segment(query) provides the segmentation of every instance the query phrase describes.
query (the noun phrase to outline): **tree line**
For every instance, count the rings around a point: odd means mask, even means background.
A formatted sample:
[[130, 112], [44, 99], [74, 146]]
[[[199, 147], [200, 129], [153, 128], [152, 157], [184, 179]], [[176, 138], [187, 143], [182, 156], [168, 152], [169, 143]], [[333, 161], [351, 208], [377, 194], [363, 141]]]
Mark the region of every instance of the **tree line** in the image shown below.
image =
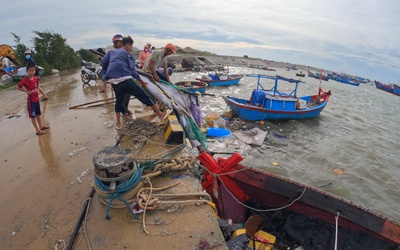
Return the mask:
[[33, 31], [36, 35], [32, 40], [33, 47], [29, 48], [25, 44], [21, 43], [21, 37], [12, 32], [16, 45], [13, 47], [18, 58], [16, 59], [20, 62], [21, 66], [24, 66], [25, 58], [24, 54], [27, 49], [31, 49], [31, 54], [37, 64], [44, 68], [44, 74], [50, 74], [53, 68], [62, 71], [76, 68], [81, 65], [82, 60], [94, 62], [98, 61], [97, 57], [91, 52], [86, 49], [81, 48], [80, 50], [76, 51], [67, 44], [67, 40], [60, 34], [48, 31], [41, 32], [37, 31]]

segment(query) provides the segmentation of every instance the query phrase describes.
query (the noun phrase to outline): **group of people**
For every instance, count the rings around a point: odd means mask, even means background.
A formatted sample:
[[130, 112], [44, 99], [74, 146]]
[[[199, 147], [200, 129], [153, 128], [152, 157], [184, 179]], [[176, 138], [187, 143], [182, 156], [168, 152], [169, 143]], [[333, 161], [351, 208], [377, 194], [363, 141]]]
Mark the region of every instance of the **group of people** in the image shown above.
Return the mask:
[[[161, 121], [166, 115], [166, 111], [161, 111], [154, 97], [147, 91], [145, 82], [140, 78], [135, 65], [136, 60], [131, 53], [134, 41], [130, 36], [118, 34], [112, 37], [113, 48], [107, 51], [104, 57], [99, 60], [102, 67], [102, 79], [105, 84], [110, 83], [115, 93], [116, 99], [115, 106], [116, 120], [115, 129], [122, 129], [121, 114], [124, 118], [132, 115], [128, 108], [130, 97], [133, 95], [144, 104], [151, 107]], [[36, 131], [36, 135], [42, 135], [46, 133], [45, 130], [50, 126], [43, 125], [40, 118], [41, 113], [39, 101], [39, 93], [43, 94], [43, 99], [47, 100], [47, 94], [39, 87], [37, 66], [31, 55], [31, 51], [27, 50], [25, 54], [27, 62], [27, 76], [20, 81], [16, 88], [18, 90], [24, 92], [28, 95], [27, 99], [29, 116]], [[156, 50], [154, 48], [150, 53], [151, 44], [147, 43], [145, 47], [145, 53], [143, 62], [141, 61], [142, 70], [151, 74], [156, 82], [162, 80], [171, 82], [169, 77], [172, 73], [172, 69], [167, 67], [167, 56], [176, 53], [175, 45], [168, 43], [164, 48]]]
[[[130, 96], [134, 96], [144, 104], [151, 107], [161, 121], [166, 116], [166, 111], [161, 111], [155, 99], [146, 89], [146, 83], [140, 77], [136, 68], [136, 61], [131, 52], [134, 41], [130, 36], [124, 36], [117, 33], [113, 38], [114, 49], [107, 52], [105, 56], [100, 61], [103, 73], [103, 81], [111, 84], [116, 96], [115, 110], [116, 116], [116, 120], [115, 129], [122, 129], [121, 117], [129, 117], [131, 113], [128, 108]], [[142, 70], [153, 75], [154, 80], [160, 81], [160, 79], [171, 82], [169, 75], [172, 74], [172, 70], [168, 70], [166, 57], [176, 52], [175, 46], [169, 42], [164, 48], [158, 50], [154, 50], [150, 53], [148, 50], [152, 44], [147, 44], [147, 52], [149, 53], [143, 63]]]

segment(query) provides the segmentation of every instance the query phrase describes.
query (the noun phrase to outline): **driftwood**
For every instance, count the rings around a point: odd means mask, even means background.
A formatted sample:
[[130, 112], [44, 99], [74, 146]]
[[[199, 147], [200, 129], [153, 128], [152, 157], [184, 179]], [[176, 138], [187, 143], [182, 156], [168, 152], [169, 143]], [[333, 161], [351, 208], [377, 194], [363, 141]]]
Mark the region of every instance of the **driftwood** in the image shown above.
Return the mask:
[[76, 109], [74, 108], [85, 106], [90, 104], [106, 101], [113, 100], [116, 98], [114, 97], [110, 97], [112, 98], [108, 98], [100, 100], [89, 102], [73, 106], [69, 107], [69, 109]]

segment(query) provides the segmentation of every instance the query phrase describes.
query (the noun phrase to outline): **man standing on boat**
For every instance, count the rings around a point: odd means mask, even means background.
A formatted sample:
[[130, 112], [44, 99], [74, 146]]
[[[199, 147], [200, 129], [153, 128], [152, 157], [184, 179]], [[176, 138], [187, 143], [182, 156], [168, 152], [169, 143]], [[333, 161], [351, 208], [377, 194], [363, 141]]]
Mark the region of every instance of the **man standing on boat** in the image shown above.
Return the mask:
[[167, 57], [172, 54], [176, 53], [176, 49], [174, 45], [170, 43], [169, 43], [162, 49], [154, 50], [147, 58], [144, 65], [143, 70], [151, 73], [156, 81], [163, 80], [172, 83], [169, 77], [172, 73], [172, 68], [168, 68], [167, 63]]

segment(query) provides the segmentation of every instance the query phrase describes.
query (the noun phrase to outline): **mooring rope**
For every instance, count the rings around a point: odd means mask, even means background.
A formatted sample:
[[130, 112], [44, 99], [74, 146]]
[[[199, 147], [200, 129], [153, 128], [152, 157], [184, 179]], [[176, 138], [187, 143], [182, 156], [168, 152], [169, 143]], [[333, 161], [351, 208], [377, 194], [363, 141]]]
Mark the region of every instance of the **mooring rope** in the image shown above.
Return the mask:
[[121, 135], [125, 136], [128, 138], [124, 140], [120, 140], [120, 141], [124, 141], [131, 140], [131, 143], [127, 146], [131, 149], [130, 144], [134, 144], [135, 151], [138, 152], [147, 144], [148, 140], [149, 137], [157, 133], [160, 129], [160, 127], [154, 123], [142, 120], [126, 119], [125, 122], [124, 126], [123, 126]]
[[95, 176], [95, 187], [99, 188], [99, 189], [107, 194], [107, 197], [102, 196], [103, 200], [105, 198], [109, 199], [106, 210], [106, 219], [110, 219], [109, 213], [113, 200], [115, 199], [119, 200], [125, 204], [129, 211], [135, 219], [138, 219], [137, 215], [133, 213], [133, 212], [128, 203], [123, 197], [123, 196], [137, 186], [137, 184], [141, 181], [142, 177], [142, 172], [139, 166], [138, 168], [137, 166], [136, 170], [128, 180], [118, 185], [116, 185], [115, 192], [111, 193], [110, 188], [110, 186], [106, 185]]
[[[150, 202], [153, 209], [159, 205], [155, 203], [166, 204], [185, 203], [180, 201], [179, 202], [173, 201], [169, 202], [164, 200], [160, 202], [158, 198], [145, 196], [147, 195], [141, 193], [149, 188], [143, 188], [143, 187], [148, 179], [169, 172], [193, 168], [196, 160], [195, 156], [187, 156], [178, 158], [165, 160], [155, 160], [148, 162], [144, 162], [139, 168], [139, 163], [135, 164], [133, 170], [129, 173], [133, 173], [128, 180], [118, 185], [116, 185], [115, 192], [111, 193], [109, 185], [104, 184], [107, 183], [111, 183], [110, 179], [117, 181], [126, 180], [119, 178], [111, 178], [109, 179], [95, 175], [95, 188], [100, 197], [102, 202], [107, 205], [106, 218], [109, 219], [109, 212], [110, 208], [120, 208], [127, 207], [131, 214], [138, 220], [137, 216], [133, 212], [130, 203], [134, 202], [138, 203], [140, 196], [142, 201], [146, 200], [148, 202], [152, 199], [154, 200]], [[173, 184], [159, 188], [153, 188], [153, 191], [161, 191], [170, 188], [179, 184], [178, 182]], [[183, 196], [191, 195], [206, 196], [206, 193], [192, 193], [188, 194], [183, 194]], [[190, 200], [185, 202], [188, 203], [195, 203], [200, 201], [198, 200]], [[181, 194], [177, 195], [164, 195], [176, 198], [182, 195]], [[147, 167], [150, 171], [147, 170], [145, 175], [144, 171]]]
[[335, 244], [334, 249], [337, 250], [338, 238], [338, 223], [340, 212], [338, 211], [336, 216], [335, 217]]

